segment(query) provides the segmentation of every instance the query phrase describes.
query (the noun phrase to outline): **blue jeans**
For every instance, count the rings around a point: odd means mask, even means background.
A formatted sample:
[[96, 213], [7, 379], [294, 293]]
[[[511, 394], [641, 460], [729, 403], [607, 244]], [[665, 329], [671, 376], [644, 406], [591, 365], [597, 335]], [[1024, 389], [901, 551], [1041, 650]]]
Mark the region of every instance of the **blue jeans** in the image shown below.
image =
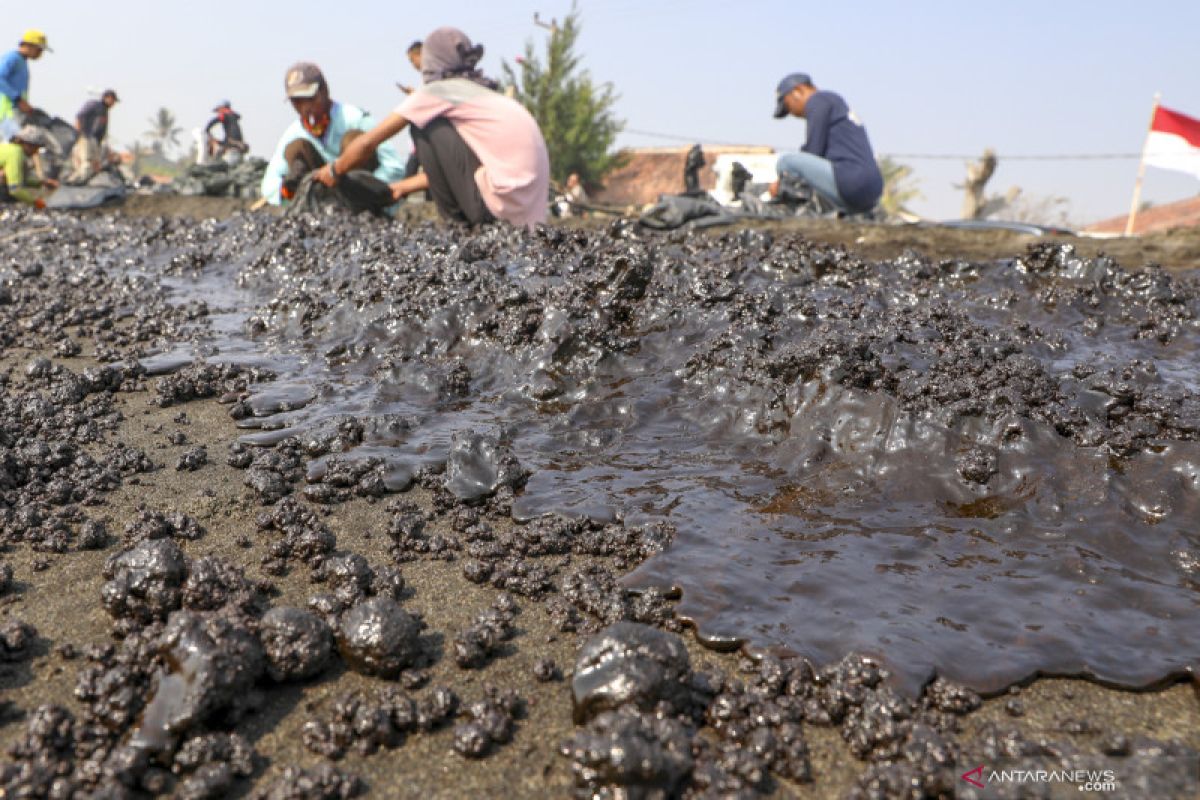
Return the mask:
[[847, 210], [847, 205], [838, 192], [831, 161], [807, 152], [790, 152], [780, 155], [777, 161], [777, 172], [781, 175], [801, 178], [813, 187], [819, 194], [842, 210]]

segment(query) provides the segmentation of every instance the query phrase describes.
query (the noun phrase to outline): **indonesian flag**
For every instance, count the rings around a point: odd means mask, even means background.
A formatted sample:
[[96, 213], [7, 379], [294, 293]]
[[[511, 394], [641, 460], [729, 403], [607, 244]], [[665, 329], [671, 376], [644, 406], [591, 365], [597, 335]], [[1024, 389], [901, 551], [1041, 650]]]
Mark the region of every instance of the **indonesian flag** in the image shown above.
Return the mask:
[[1151, 166], [1185, 172], [1200, 178], [1200, 120], [1160, 106], [1155, 111], [1144, 152], [1144, 163]]

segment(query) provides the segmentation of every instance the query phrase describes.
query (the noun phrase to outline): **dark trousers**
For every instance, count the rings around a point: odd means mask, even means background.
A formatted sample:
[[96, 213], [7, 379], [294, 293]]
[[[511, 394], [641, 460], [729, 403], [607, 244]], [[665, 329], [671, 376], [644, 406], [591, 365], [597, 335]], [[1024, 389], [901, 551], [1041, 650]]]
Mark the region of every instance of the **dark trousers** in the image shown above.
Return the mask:
[[417, 174], [420, 168], [419, 161], [415, 149], [417, 127], [414, 125], [409, 125], [410, 135], [414, 144], [414, 149], [410, 154], [406, 162], [404, 177], [407, 178]]
[[225, 153], [232, 151], [247, 154], [249, 151], [249, 147], [244, 141], [225, 139], [216, 142], [212, 152], [213, 157], [219, 159], [225, 155]]
[[473, 226], [494, 220], [483, 199], [475, 180], [475, 174], [481, 165], [479, 159], [448, 120], [439, 117], [422, 128], [413, 127], [412, 133], [419, 162], [429, 181], [429, 193], [444, 219]]

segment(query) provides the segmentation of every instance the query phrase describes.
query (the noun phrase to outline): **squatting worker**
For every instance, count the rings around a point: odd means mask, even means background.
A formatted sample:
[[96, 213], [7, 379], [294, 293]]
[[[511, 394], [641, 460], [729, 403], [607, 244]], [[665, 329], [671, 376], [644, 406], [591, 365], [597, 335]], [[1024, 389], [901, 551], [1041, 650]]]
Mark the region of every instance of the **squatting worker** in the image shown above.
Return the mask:
[[36, 126], [25, 125], [7, 142], [0, 144], [0, 203], [21, 202], [40, 204], [40, 195], [35, 191], [40, 185], [53, 189], [59, 184], [54, 179], [39, 180], [35, 174], [26, 168], [26, 159], [31, 159], [42, 149], [51, 145], [49, 134]]
[[[267, 166], [261, 185], [261, 193], [268, 203], [279, 205], [294, 195], [301, 178], [336, 158], [357, 137], [361, 137], [376, 124], [369, 114], [354, 106], [332, 100], [327, 82], [316, 64], [301, 62], [290, 67], [285, 76], [285, 93], [299, 117], [284, 132]], [[404, 161], [388, 143], [375, 148], [371, 158], [360, 161], [384, 183], [391, 184], [404, 178]]]
[[499, 219], [524, 227], [547, 219], [551, 170], [546, 145], [536, 121], [520, 103], [496, 91], [495, 84], [476, 69], [484, 48], [473, 44], [461, 30], [443, 26], [424, 39], [421, 57], [423, 84], [374, 129], [353, 143], [343, 155], [315, 175], [326, 185], [334, 185], [341, 175], [367, 158], [370, 152], [411, 124], [422, 172], [393, 185], [393, 196], [398, 199], [416, 191], [428, 190], [444, 219], [474, 225]]
[[[807, 73], [792, 73], [778, 83], [774, 116], [778, 119], [789, 115], [805, 118], [807, 123], [807, 139], [800, 152], [782, 154], [777, 161], [777, 172], [781, 175], [803, 178], [816, 191], [843, 211], [856, 212], [870, 211], [878, 201], [883, 191], [883, 180], [864, 127], [842, 97], [834, 92], [816, 89]], [[778, 191], [778, 183], [771, 186], [772, 196]]]
[[0, 140], [6, 140], [14, 134], [19, 126], [16, 121], [14, 111], [20, 111], [24, 116], [33, 113], [34, 109], [28, 101], [29, 84], [30, 80], [28, 61], [39, 59], [44, 51], [50, 51], [46, 34], [38, 29], [30, 29], [25, 31], [16, 49], [5, 54], [0, 59]]
[[[214, 115], [204, 128], [210, 154], [219, 158], [229, 151], [240, 153], [247, 153], [249, 148], [244, 139], [240, 123], [240, 115], [233, 110], [229, 100], [221, 100], [213, 109]], [[213, 136], [212, 129], [218, 126], [222, 128], [223, 138], [219, 140]]]
[[109, 122], [109, 111], [119, 100], [114, 89], [106, 89], [99, 99], [92, 99], [85, 102], [76, 115], [76, 128], [78, 135], [70, 153], [71, 170], [65, 181], [70, 184], [84, 184], [102, 168], [104, 159], [103, 153]]

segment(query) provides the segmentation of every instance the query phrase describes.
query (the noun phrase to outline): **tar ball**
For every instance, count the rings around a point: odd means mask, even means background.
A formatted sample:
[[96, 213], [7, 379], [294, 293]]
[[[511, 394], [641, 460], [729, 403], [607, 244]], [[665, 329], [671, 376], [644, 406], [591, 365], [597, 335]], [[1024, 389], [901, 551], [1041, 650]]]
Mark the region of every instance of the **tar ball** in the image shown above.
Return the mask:
[[272, 680], [279, 682], [306, 680], [320, 674], [329, 664], [332, 651], [332, 633], [326, 622], [313, 612], [293, 607], [276, 607], [267, 612], [261, 620], [259, 634], [267, 659], [267, 671]]
[[337, 636], [339, 651], [350, 666], [357, 671], [385, 678], [395, 677], [404, 669], [414, 663], [419, 653], [419, 635], [424, 624], [416, 617], [406, 612], [393, 600], [383, 597], [375, 597], [353, 607], [341, 617]]

